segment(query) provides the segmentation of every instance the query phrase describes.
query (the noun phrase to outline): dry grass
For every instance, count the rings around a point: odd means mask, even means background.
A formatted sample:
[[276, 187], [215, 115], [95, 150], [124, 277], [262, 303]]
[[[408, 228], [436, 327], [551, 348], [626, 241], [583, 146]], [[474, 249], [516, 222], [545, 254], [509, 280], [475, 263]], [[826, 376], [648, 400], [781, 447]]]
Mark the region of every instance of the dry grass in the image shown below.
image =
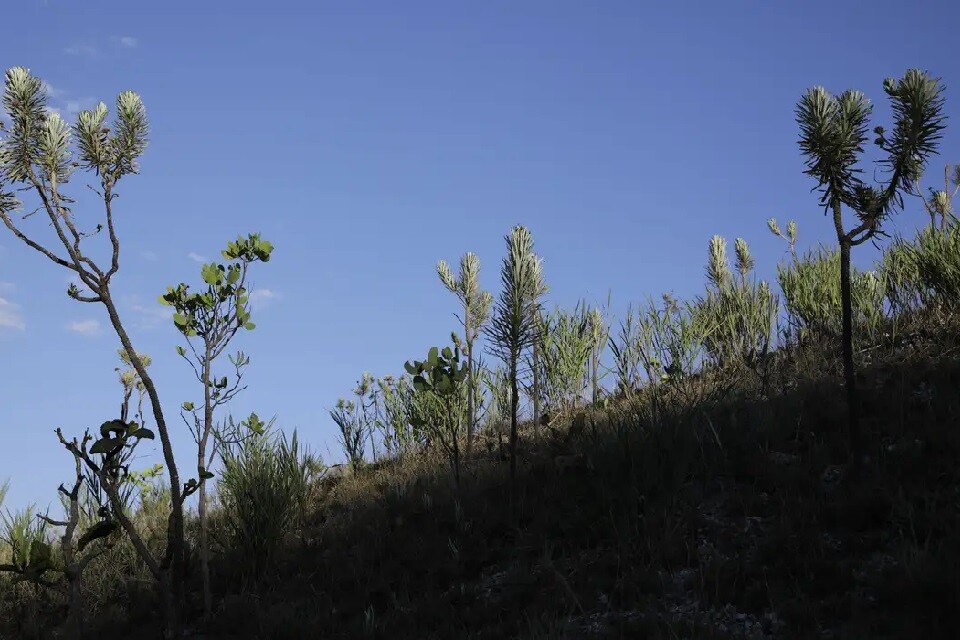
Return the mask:
[[[833, 361], [810, 349], [778, 354], [761, 373], [747, 372], [722, 385], [708, 376], [690, 382], [681, 395], [664, 397], [655, 413], [648, 397], [604, 411], [593, 409], [563, 429], [523, 430], [515, 513], [509, 510], [508, 469], [497, 447], [483, 448], [465, 463], [460, 493], [452, 485], [444, 457], [425, 455], [369, 467], [356, 475], [318, 485], [306, 525], [288, 538], [272, 574], [254, 588], [243, 590], [234, 564], [215, 562], [214, 577], [221, 610], [204, 637], [312, 638], [861, 638], [948, 637], [960, 622], [960, 463], [959, 397], [960, 363], [952, 329], [928, 335], [901, 333], [896, 343], [861, 353], [865, 424], [870, 433], [871, 466], [861, 479], [846, 476], [843, 401]], [[120, 584], [114, 609], [102, 608], [104, 637], [130, 637], [148, 617], [131, 610], [133, 599]]]

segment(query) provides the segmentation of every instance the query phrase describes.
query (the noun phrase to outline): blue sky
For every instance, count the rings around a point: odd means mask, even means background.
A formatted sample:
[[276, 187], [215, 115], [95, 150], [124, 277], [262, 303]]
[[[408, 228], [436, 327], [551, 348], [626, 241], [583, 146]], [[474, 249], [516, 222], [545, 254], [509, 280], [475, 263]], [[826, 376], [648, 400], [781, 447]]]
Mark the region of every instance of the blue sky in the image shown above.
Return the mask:
[[[882, 81], [917, 66], [944, 78], [951, 122], [929, 175], [941, 175], [944, 161], [960, 162], [960, 66], [950, 47], [960, 23], [960, 8], [950, 2], [913, 2], [907, 21], [902, 2], [513, 2], [203, 3], [149, 3], [164, 10], [132, 14], [133, 2], [84, 2], [85, 14], [70, 0], [21, 2], [4, 12], [3, 67], [25, 65], [52, 86], [51, 105], [69, 116], [130, 88], [142, 94], [151, 123], [151, 142], [142, 160], [142, 173], [122, 181], [117, 208], [123, 250], [114, 293], [138, 349], [149, 353], [185, 473], [190, 470], [190, 438], [175, 416], [180, 402], [199, 399], [199, 389], [174, 351], [179, 336], [155, 299], [168, 284], [199, 281], [197, 257], [215, 257], [228, 239], [257, 230], [276, 245], [273, 259], [255, 270], [257, 330], [235, 341], [252, 357], [247, 389], [231, 406], [235, 416], [257, 411], [300, 435], [329, 460], [340, 456], [328, 410], [365, 371], [399, 374], [405, 361], [448, 339], [457, 305], [434, 274], [437, 259], [456, 263], [466, 250], [480, 254], [483, 285], [496, 292], [504, 235], [517, 222], [531, 227], [551, 287], [548, 304], [612, 298], [615, 318], [629, 304], [667, 290], [686, 297], [701, 291], [708, 239], [715, 233], [749, 240], [763, 277], [771, 276], [786, 247], [766, 231], [766, 218], [798, 219], [802, 248], [831, 238], [797, 149], [793, 107], [806, 88], [821, 83], [834, 93], [858, 87], [877, 102], [877, 123], [888, 124]], [[101, 306], [80, 304], [65, 297], [68, 273], [17, 243], [5, 229], [0, 232], [0, 478], [13, 478], [7, 506], [56, 503], [55, 487], [69, 475], [70, 461], [52, 436], [58, 426], [73, 435], [116, 415], [121, 396], [114, 372], [117, 342]], [[905, 233], [924, 221], [917, 202], [895, 222]], [[86, 198], [77, 213], [96, 224], [103, 212]], [[24, 227], [45, 240], [49, 229], [31, 218]], [[158, 447], [144, 447], [144, 466], [158, 458]], [[82, 197], [84, 181], [74, 178], [71, 192]]]

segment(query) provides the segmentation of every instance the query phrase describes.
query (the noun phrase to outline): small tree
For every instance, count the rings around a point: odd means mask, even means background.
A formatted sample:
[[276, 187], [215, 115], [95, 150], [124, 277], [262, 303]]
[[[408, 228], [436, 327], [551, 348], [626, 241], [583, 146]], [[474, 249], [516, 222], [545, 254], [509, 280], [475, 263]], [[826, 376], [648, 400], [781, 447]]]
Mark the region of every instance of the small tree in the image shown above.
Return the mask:
[[457, 296], [463, 308], [463, 315], [459, 319], [463, 327], [468, 370], [467, 389], [467, 423], [466, 427], [467, 437], [466, 449], [467, 455], [471, 453], [476, 423], [478, 381], [474, 375], [474, 350], [475, 342], [489, 316], [492, 304], [492, 294], [480, 289], [479, 284], [480, 261], [476, 254], [468, 252], [461, 258], [459, 276], [455, 277], [446, 262], [441, 259], [436, 266], [438, 276], [445, 287]]
[[[851, 249], [877, 236], [884, 220], [902, 206], [902, 193], [909, 193], [922, 174], [927, 160], [935, 151], [945, 125], [943, 87], [939, 81], [918, 70], [908, 70], [901, 80], [889, 78], [883, 82], [884, 90], [890, 99], [895, 121], [893, 131], [888, 135], [882, 127], [875, 127], [875, 143], [888, 156], [881, 162], [891, 173], [887, 182], [875, 187], [864, 182], [857, 166], [864, 149], [872, 106], [862, 92], [849, 90], [834, 98], [822, 86], [808, 90], [798, 103], [796, 114], [801, 134], [799, 146], [805, 158], [806, 174], [816, 179], [821, 195], [820, 204], [832, 215], [840, 251], [842, 314], [842, 350], [847, 397], [848, 428], [852, 455], [857, 466], [864, 452], [860, 434], [858, 397], [853, 356], [853, 315], [851, 289]], [[853, 211], [858, 223], [852, 228], [845, 228], [842, 213], [844, 205]]]
[[[138, 161], [147, 146], [148, 123], [141, 97], [132, 91], [123, 91], [116, 100], [116, 117], [111, 128], [106, 124], [107, 108], [101, 101], [94, 110], [81, 111], [72, 129], [57, 113], [48, 113], [46, 92], [42, 81], [21, 66], [6, 71], [3, 106], [12, 123], [8, 132], [0, 141], [0, 220], [19, 240], [54, 263], [73, 272], [88, 292], [71, 283], [67, 295], [79, 302], [102, 304], [149, 397], [170, 481], [171, 503], [166, 557], [155, 573], [163, 595], [165, 631], [169, 635], [177, 633], [185, 554], [183, 503], [187, 492], [181, 483], [161, 402], [153, 381], [134, 349], [112, 296], [111, 283], [120, 266], [120, 246], [114, 214], [117, 186], [123, 177], [139, 172]], [[100, 186], [92, 190], [103, 203], [105, 218], [90, 231], [84, 230], [72, 207], [76, 200], [62, 190], [77, 168], [94, 171]], [[39, 211], [56, 236], [53, 248], [44, 245], [22, 229], [11, 215], [23, 205], [14, 192], [36, 194], [40, 206], [25, 214], [24, 219]], [[109, 235], [110, 251], [109, 266], [98, 265], [82, 247], [85, 240], [104, 231]]]
[[245, 387], [241, 387], [243, 372], [250, 360], [242, 351], [228, 357], [234, 370], [232, 385], [227, 376], [214, 375], [213, 366], [239, 330], [254, 330], [255, 325], [250, 319], [247, 281], [250, 264], [269, 261], [273, 248], [270, 242], [261, 240], [259, 234], [251, 234], [246, 238], [239, 237], [220, 253], [232, 263], [227, 264], [209, 263], [201, 266], [201, 276], [206, 286], [203, 291], [191, 292], [188, 284], [181, 283], [176, 287], [167, 287], [167, 292], [159, 297], [160, 304], [174, 307], [173, 323], [187, 340], [189, 352], [182, 346], [176, 346], [177, 352], [190, 366], [203, 389], [203, 401], [199, 407], [189, 401], [182, 405], [181, 415], [190, 430], [197, 445], [199, 548], [204, 614], [208, 619], [212, 614], [212, 599], [209, 568], [209, 529], [206, 486], [212, 475], [209, 470], [215, 462], [218, 451], [216, 440], [210, 442], [216, 410], [229, 402]]
[[452, 349], [445, 346], [441, 352], [437, 347], [431, 347], [426, 361], [405, 362], [405, 369], [413, 378], [413, 385], [418, 393], [432, 395], [440, 401], [444, 408], [442, 425], [428, 424], [424, 425], [436, 438], [448, 454], [457, 487], [459, 490], [461, 478], [460, 443], [462, 427], [460, 407], [458, 405], [463, 386], [467, 380], [469, 371], [467, 362], [461, 363], [459, 346]]
[[[138, 555], [158, 582], [163, 578], [164, 567], [151, 552], [133, 523], [129, 512], [130, 490], [136, 486], [136, 478], [129, 470], [129, 464], [137, 446], [142, 440], [155, 438], [153, 432], [134, 421], [112, 420], [102, 424], [99, 431], [100, 437], [95, 439], [87, 429], [81, 439], [67, 440], [60, 429], [55, 430], [58, 440], [75, 459], [75, 482], [69, 492], [62, 484], [60, 489], [68, 519], [59, 522], [42, 515], [44, 523], [65, 528], [60, 547], [63, 560], [62, 572], [67, 583], [66, 593], [70, 607], [67, 628], [74, 637], [80, 637], [83, 625], [82, 604], [82, 574], [89, 563], [112, 546], [112, 535], [121, 528], [130, 540]], [[74, 540], [77, 530], [92, 515], [81, 510], [90, 504], [91, 499], [96, 506], [97, 519], [88, 525], [78, 539]], [[51, 568], [45, 559], [50, 557], [49, 548], [38, 547], [44, 552], [39, 564], [32, 558], [31, 563], [42, 571]], [[184, 496], [189, 497], [196, 489], [196, 481], [192, 480], [184, 488]], [[85, 483], [88, 488], [86, 506], [81, 498], [80, 489]], [[87, 548], [96, 540], [104, 540], [100, 547]], [[107, 500], [101, 502], [100, 491], [106, 494]]]
[[[65, 520], [55, 520], [44, 514], [37, 514], [38, 523], [32, 525], [32, 513], [30, 509], [14, 517], [4, 516], [2, 537], [6, 539], [13, 551], [10, 564], [0, 564], [0, 571], [15, 574], [16, 580], [31, 582], [61, 594], [67, 601], [67, 616], [63, 624], [65, 637], [78, 640], [83, 637], [84, 621], [82, 576], [89, 564], [113, 547], [119, 526], [108, 505], [99, 502], [96, 521], [84, 522], [81, 506], [82, 498], [81, 490], [86, 481], [80, 458], [74, 455], [75, 468], [74, 481], [69, 491], [62, 483], [59, 490], [65, 509]], [[59, 546], [59, 560], [54, 559], [54, 547], [47, 538], [47, 526], [63, 528]], [[48, 578], [50, 573], [59, 574], [59, 578]]]
[[516, 473], [517, 431], [519, 404], [519, 366], [522, 353], [533, 344], [537, 337], [537, 324], [535, 320], [539, 311], [538, 295], [542, 287], [542, 261], [534, 252], [533, 237], [526, 227], [517, 224], [505, 238], [507, 249], [501, 271], [502, 292], [494, 309], [493, 318], [487, 332], [491, 342], [490, 350], [503, 360], [507, 367], [511, 386], [510, 441], [510, 462], [511, 486], [515, 485]]

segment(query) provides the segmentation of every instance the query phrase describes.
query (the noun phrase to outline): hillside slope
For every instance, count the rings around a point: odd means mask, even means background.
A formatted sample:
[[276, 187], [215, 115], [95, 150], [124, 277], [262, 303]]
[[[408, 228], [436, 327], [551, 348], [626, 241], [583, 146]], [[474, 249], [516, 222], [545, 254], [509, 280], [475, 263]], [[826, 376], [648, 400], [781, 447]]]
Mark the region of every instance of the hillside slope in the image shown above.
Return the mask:
[[[254, 595], [229, 597], [208, 638], [254, 632], [264, 638], [864, 638], [949, 637], [960, 621], [960, 443], [960, 357], [951, 340], [940, 337], [863, 355], [864, 421], [869, 431], [872, 462], [857, 479], [844, 467], [843, 404], [835, 363], [809, 351], [782, 357], [767, 374], [765, 388], [752, 373], [734, 381], [701, 381], [687, 387], [688, 398], [672, 397], [655, 416], [645, 401], [584, 414], [572, 429], [525, 431], [515, 515], [511, 515], [507, 467], [494, 448], [469, 462], [462, 494], [455, 498], [442, 460], [389, 465], [343, 480], [320, 493], [312, 524], [292, 543], [274, 581]], [[225, 588], [239, 579], [221, 568], [219, 577]]]

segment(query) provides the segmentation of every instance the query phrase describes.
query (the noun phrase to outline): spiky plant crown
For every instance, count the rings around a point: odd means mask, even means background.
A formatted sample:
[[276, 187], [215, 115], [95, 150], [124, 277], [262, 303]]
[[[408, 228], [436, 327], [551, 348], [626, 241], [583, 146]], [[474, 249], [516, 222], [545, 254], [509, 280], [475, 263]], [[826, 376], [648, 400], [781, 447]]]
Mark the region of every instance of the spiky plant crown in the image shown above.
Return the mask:
[[820, 86], [808, 90], [798, 103], [796, 117], [801, 133], [799, 144], [807, 166], [805, 173], [816, 179], [821, 193], [821, 204], [827, 207], [843, 204], [854, 210], [861, 223], [847, 239], [857, 244], [872, 236], [881, 220], [902, 205], [901, 191], [909, 192], [914, 182], [920, 177], [928, 157], [934, 153], [944, 127], [943, 88], [939, 80], [912, 68], [899, 80], [889, 78], [884, 81], [884, 90], [890, 99], [894, 118], [894, 129], [888, 136], [883, 127], [875, 127], [875, 142], [887, 156], [880, 162], [890, 171], [889, 183], [876, 187], [866, 184], [861, 178], [862, 171], [858, 166], [868, 135], [868, 121], [872, 113], [871, 103], [860, 91], [848, 90], [835, 97]]
[[795, 250], [795, 246], [797, 238], [798, 230], [796, 222], [792, 220], [788, 222], [786, 234], [782, 232], [775, 218], [772, 217], [767, 220], [768, 227], [772, 233], [778, 237], [783, 238], [787, 243], [792, 254]]
[[595, 307], [590, 309], [589, 316], [589, 324], [593, 347], [600, 350], [605, 344], [610, 330], [602, 311]]
[[[101, 102], [92, 110], [81, 111], [72, 130], [58, 113], [49, 111], [47, 107], [47, 87], [24, 67], [13, 67], [6, 72], [3, 105], [12, 123], [6, 136], [0, 143], [0, 193], [5, 183], [35, 183], [41, 181], [51, 184], [66, 183], [75, 167], [94, 170], [105, 186], [111, 186], [124, 175], [138, 172], [138, 160], [148, 143], [148, 126], [145, 109], [139, 94], [126, 90], [118, 95], [112, 129], [105, 126], [107, 107]], [[6, 192], [0, 199], [0, 214], [5, 214], [20, 205], [12, 195]], [[70, 148], [74, 135], [77, 141], [75, 154]]]
[[533, 236], [526, 227], [517, 224], [505, 238], [508, 249], [501, 268], [501, 293], [493, 311], [493, 316], [487, 332], [491, 340], [490, 349], [505, 361], [516, 360], [522, 351], [531, 345], [536, 336], [537, 326], [535, 319], [539, 310], [538, 293], [543, 290], [542, 260], [534, 253]]
[[745, 281], [747, 274], [753, 270], [755, 266], [755, 261], [750, 252], [747, 242], [742, 238], [736, 238], [735, 243], [736, 265], [737, 270], [741, 277], [741, 281]]
[[767, 220], [768, 227], [773, 234], [777, 236], [782, 236], [782, 233], [778, 225], [776, 218], [772, 217]]
[[494, 297], [488, 292], [481, 290], [479, 283], [480, 261], [476, 253], [468, 252], [461, 257], [459, 277], [455, 277], [448, 264], [443, 260], [439, 260], [436, 266], [437, 273], [444, 286], [458, 297], [463, 305], [469, 308], [469, 316], [470, 326], [476, 328], [481, 326], [488, 320]]
[[706, 270], [706, 274], [709, 281], [718, 289], [724, 289], [729, 285], [731, 278], [726, 250], [726, 240], [722, 237], [718, 235], [712, 236], [709, 244], [708, 259]]

